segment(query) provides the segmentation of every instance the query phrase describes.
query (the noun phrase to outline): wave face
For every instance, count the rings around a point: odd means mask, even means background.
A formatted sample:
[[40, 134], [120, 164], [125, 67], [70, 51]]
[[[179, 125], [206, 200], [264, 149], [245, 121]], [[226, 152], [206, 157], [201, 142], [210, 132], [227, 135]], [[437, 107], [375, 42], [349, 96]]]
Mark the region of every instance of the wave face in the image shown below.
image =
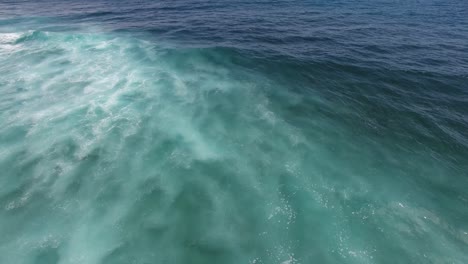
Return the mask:
[[308, 1], [226, 1], [117, 2], [100, 0], [91, 2], [47, 1], [0, 2], [0, 263], [90, 263], [283, 263], [468, 263], [468, 75], [468, 41], [466, 5], [453, 1], [426, 1], [412, 4], [377, 1], [373, 3]]

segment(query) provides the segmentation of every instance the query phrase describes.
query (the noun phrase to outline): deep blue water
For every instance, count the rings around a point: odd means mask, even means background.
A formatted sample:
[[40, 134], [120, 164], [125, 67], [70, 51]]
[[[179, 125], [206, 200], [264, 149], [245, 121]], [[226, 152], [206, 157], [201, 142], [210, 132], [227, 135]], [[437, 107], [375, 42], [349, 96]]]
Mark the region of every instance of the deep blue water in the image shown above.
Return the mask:
[[462, 0], [380, 1], [224, 1], [116, 1], [1, 1], [0, 6], [0, 263], [70, 264], [75, 263], [282, 263], [468, 263], [468, 2]]

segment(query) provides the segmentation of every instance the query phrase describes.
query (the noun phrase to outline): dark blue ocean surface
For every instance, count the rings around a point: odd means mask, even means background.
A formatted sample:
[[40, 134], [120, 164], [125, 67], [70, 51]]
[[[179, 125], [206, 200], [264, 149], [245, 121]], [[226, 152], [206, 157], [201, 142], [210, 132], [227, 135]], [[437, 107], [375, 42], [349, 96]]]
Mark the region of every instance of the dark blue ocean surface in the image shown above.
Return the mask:
[[206, 1], [4, 1], [0, 1], [0, 263], [36, 264], [161, 263], [244, 263], [249, 264], [366, 263], [468, 263], [468, 2], [463, 0], [379, 1]]

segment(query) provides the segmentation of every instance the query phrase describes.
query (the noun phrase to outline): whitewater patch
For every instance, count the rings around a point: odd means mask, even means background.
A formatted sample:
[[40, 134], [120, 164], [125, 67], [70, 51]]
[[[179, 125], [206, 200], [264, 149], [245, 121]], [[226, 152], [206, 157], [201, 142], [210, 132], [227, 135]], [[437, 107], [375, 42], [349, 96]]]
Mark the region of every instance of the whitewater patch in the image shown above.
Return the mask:
[[[56, 242], [50, 251], [71, 263], [77, 262], [100, 263], [105, 259], [112, 258], [112, 252], [119, 252], [127, 239], [121, 224], [151, 208], [138, 206], [157, 191], [141, 194], [142, 185], [157, 184], [151, 188], [165, 190], [166, 199], [156, 200], [169, 214], [158, 216], [159, 221], [184, 221], [192, 216], [204, 229], [203, 219], [189, 208], [200, 206], [200, 212], [219, 215], [218, 229], [234, 240], [240, 239], [235, 233], [222, 228], [231, 221], [226, 215], [236, 206], [219, 205], [218, 199], [225, 199], [229, 204], [231, 194], [222, 192], [223, 187], [219, 182], [224, 178], [243, 188], [260, 187], [254, 176], [255, 168], [240, 165], [249, 160], [248, 146], [262, 137], [263, 132], [256, 124], [282, 129], [287, 143], [292, 129], [275, 117], [267, 100], [257, 101], [265, 96], [251, 87], [256, 75], [247, 72], [226, 60], [220, 62], [224, 65], [220, 70], [219, 61], [210, 63], [198, 49], [184, 56], [167, 57], [167, 48], [159, 47], [152, 42], [112, 35], [85, 33], [32, 32], [1, 35], [1, 44], [17, 48], [18, 53], [11, 48], [9, 56], [1, 58], [3, 64], [11, 68], [1, 68], [4, 98], [0, 101], [2, 108], [0, 134], [9, 135], [9, 150], [2, 152], [0, 163], [4, 164], [18, 158], [9, 173], [21, 175], [24, 166], [33, 177], [25, 177], [7, 186], [21, 195], [7, 201], [4, 207], [7, 212], [26, 210], [32, 206], [50, 206], [58, 213], [50, 219], [48, 232], [29, 235], [30, 245], [39, 245], [51, 237]], [[283, 221], [273, 221], [268, 225], [285, 225], [285, 231], [293, 221], [292, 209], [287, 207], [286, 211], [274, 211]], [[248, 119], [245, 127], [230, 127], [236, 115]], [[4, 247], [9, 251], [23, 242], [18, 236]], [[270, 256], [281, 260], [290, 259], [290, 252], [280, 252]], [[207, 236], [225, 238], [210, 231], [205, 231]], [[24, 249], [25, 254], [33, 256], [34, 248]], [[237, 179], [233, 176], [241, 171], [246, 179]], [[227, 243], [227, 250], [236, 250], [236, 245]], [[235, 70], [239, 78], [232, 79], [228, 76]], [[193, 199], [194, 195], [206, 200], [202, 203]], [[179, 230], [170, 228], [170, 233], [176, 235]], [[73, 229], [71, 234], [61, 233], [66, 229]], [[216, 243], [210, 241], [206, 247], [215, 247]], [[61, 224], [60, 216], [70, 220]], [[25, 228], [32, 228], [34, 224], [27, 222]], [[104, 207], [107, 214], [99, 213]], [[283, 199], [280, 206], [288, 203]], [[84, 243], [92, 239], [92, 244]]]
[[21, 39], [22, 34], [23, 33], [0, 33], [0, 44], [14, 44], [20, 37]]
[[18, 50], [20, 46], [16, 45], [16, 41], [21, 38], [22, 34], [20, 33], [0, 33], [0, 52], [3, 53], [10, 53]]

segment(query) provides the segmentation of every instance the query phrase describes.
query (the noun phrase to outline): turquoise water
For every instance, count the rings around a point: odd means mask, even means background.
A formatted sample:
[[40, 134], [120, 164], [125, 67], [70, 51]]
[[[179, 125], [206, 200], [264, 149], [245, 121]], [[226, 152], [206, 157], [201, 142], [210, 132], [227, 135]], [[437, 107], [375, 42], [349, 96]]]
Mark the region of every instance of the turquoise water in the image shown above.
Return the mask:
[[0, 3], [0, 86], [0, 263], [256, 263], [468, 263], [468, 92], [467, 7], [457, 2], [428, 1], [418, 4], [335, 2], [219, 2], [193, 1], [155, 2], [85, 2], [49, 1], [37, 2]]

